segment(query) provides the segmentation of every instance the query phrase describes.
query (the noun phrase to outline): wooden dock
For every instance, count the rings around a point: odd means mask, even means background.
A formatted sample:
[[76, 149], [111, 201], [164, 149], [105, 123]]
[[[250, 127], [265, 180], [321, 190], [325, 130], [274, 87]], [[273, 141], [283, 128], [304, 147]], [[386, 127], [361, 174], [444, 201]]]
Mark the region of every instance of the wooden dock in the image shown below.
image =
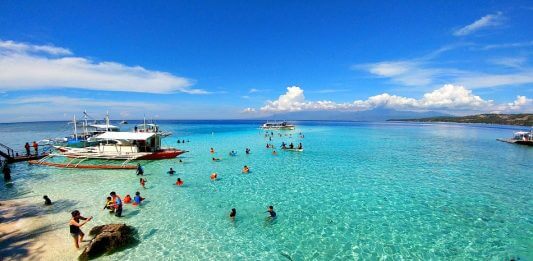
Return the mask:
[[41, 151], [41, 154], [34, 154], [26, 155], [22, 154], [20, 155], [11, 148], [1, 143], [0, 144], [0, 156], [4, 158], [5, 158], [6, 162], [9, 163], [19, 162], [24, 161], [37, 160], [45, 157], [49, 154]]

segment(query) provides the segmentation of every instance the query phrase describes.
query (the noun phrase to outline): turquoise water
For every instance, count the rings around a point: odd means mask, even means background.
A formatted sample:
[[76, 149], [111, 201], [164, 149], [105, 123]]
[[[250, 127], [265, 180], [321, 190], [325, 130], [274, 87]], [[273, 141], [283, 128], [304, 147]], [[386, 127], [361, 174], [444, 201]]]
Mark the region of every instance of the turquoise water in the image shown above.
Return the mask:
[[[22, 163], [13, 165], [14, 187], [1, 187], [0, 198], [6, 198], [49, 195], [53, 200], [70, 199], [83, 214], [95, 216], [93, 225], [121, 221], [136, 227], [141, 241], [137, 246], [100, 259], [104, 260], [181, 259], [287, 260], [374, 259], [452, 259], [503, 260], [518, 257], [522, 260], [533, 260], [533, 148], [497, 142], [495, 138], [512, 136], [513, 128], [450, 124], [352, 123], [300, 122], [296, 131], [283, 133], [304, 133], [304, 139], [275, 136], [271, 143], [278, 145], [283, 141], [304, 143], [305, 152], [279, 152], [275, 157], [265, 146], [266, 142], [258, 122], [162, 122], [161, 127], [175, 134], [164, 140], [166, 145], [189, 150], [182, 159], [144, 162], [148, 188], [141, 189], [135, 171], [71, 170], [32, 166]], [[68, 131], [63, 122], [62, 123], [0, 124], [1, 143], [20, 146], [24, 141], [58, 136]], [[125, 206], [123, 219], [118, 219], [101, 210], [105, 197], [112, 190], [123, 196], [138, 191], [148, 200], [140, 207]], [[279, 217], [273, 222], [265, 221], [267, 205], [273, 205]], [[211, 162], [210, 147], [214, 147], [222, 161]], [[228, 219], [230, 208], [238, 209], [235, 223]], [[186, 182], [182, 188], [173, 185], [178, 176]], [[213, 182], [209, 177], [211, 172], [218, 172], [220, 180]], [[251, 167], [251, 174], [241, 174], [243, 164]], [[165, 173], [172, 166], [178, 173], [172, 177]], [[185, 144], [176, 144], [176, 138], [191, 140]], [[230, 150], [238, 150], [238, 157], [228, 157]], [[251, 148], [253, 154], [245, 155], [245, 147]], [[65, 241], [71, 242], [65, 227]], [[69, 218], [69, 208], [65, 213], [65, 223]]]

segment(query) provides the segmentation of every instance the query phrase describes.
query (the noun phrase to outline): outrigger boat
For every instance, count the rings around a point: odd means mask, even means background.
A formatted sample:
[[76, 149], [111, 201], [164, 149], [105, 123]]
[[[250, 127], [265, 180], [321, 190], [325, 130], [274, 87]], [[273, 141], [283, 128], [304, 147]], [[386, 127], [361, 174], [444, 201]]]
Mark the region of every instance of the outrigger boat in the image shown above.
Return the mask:
[[[57, 153], [53, 153], [40, 160], [28, 162], [31, 164], [35, 164], [69, 168], [115, 169], [131, 169], [136, 167], [133, 165], [126, 165], [130, 162], [136, 160], [149, 160], [172, 159], [186, 152], [186, 151], [173, 148], [165, 148], [161, 147], [161, 143], [162, 135], [158, 133], [124, 132], [107, 132], [94, 137], [98, 142], [98, 146], [93, 146], [81, 148], [76, 148], [64, 146], [55, 146]], [[122, 165], [81, 165], [80, 163], [90, 159], [97, 160], [122, 160]], [[71, 160], [66, 163], [58, 163], [48, 161], [54, 157], [65, 157]]]
[[271, 123], [271, 122], [264, 123], [261, 127], [262, 129], [273, 130], [294, 130], [296, 126], [285, 121], [284, 121], [280, 123], [276, 122]]
[[529, 132], [525, 131], [523, 131], [515, 132], [513, 138], [509, 139], [498, 139], [496, 140], [501, 141], [516, 144], [524, 145], [533, 146], [533, 126], [532, 128]]

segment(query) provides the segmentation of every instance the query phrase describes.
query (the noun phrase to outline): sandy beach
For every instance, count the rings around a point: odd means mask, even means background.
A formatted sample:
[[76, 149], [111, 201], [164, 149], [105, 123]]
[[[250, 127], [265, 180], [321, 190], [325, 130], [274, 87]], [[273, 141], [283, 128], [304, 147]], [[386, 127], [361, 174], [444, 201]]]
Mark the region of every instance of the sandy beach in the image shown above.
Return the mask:
[[[0, 201], [0, 259], [5, 260], [76, 260], [82, 250], [75, 250], [72, 244], [67, 225], [69, 215], [67, 206], [69, 202], [57, 202], [51, 206], [44, 206], [42, 199], [38, 197], [28, 197], [10, 200]], [[84, 231], [89, 231], [91, 227], [84, 227]], [[83, 242], [82, 248], [88, 243]]]

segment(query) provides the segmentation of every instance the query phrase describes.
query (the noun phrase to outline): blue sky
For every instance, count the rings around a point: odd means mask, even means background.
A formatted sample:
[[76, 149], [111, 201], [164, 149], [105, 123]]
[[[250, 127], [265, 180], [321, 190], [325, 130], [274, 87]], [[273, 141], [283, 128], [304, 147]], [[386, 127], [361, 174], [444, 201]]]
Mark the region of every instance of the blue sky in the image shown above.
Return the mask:
[[163, 119], [216, 119], [253, 117], [280, 112], [307, 110], [367, 110], [379, 107], [417, 111], [434, 110], [457, 114], [485, 112], [532, 112], [533, 70], [531, 59], [533, 52], [533, 4], [529, 1], [224, 1], [181, 2], [153, 1], [0, 1], [0, 107], [0, 121], [63, 120], [86, 109], [96, 116], [109, 110], [113, 118], [139, 118], [144, 114]]

